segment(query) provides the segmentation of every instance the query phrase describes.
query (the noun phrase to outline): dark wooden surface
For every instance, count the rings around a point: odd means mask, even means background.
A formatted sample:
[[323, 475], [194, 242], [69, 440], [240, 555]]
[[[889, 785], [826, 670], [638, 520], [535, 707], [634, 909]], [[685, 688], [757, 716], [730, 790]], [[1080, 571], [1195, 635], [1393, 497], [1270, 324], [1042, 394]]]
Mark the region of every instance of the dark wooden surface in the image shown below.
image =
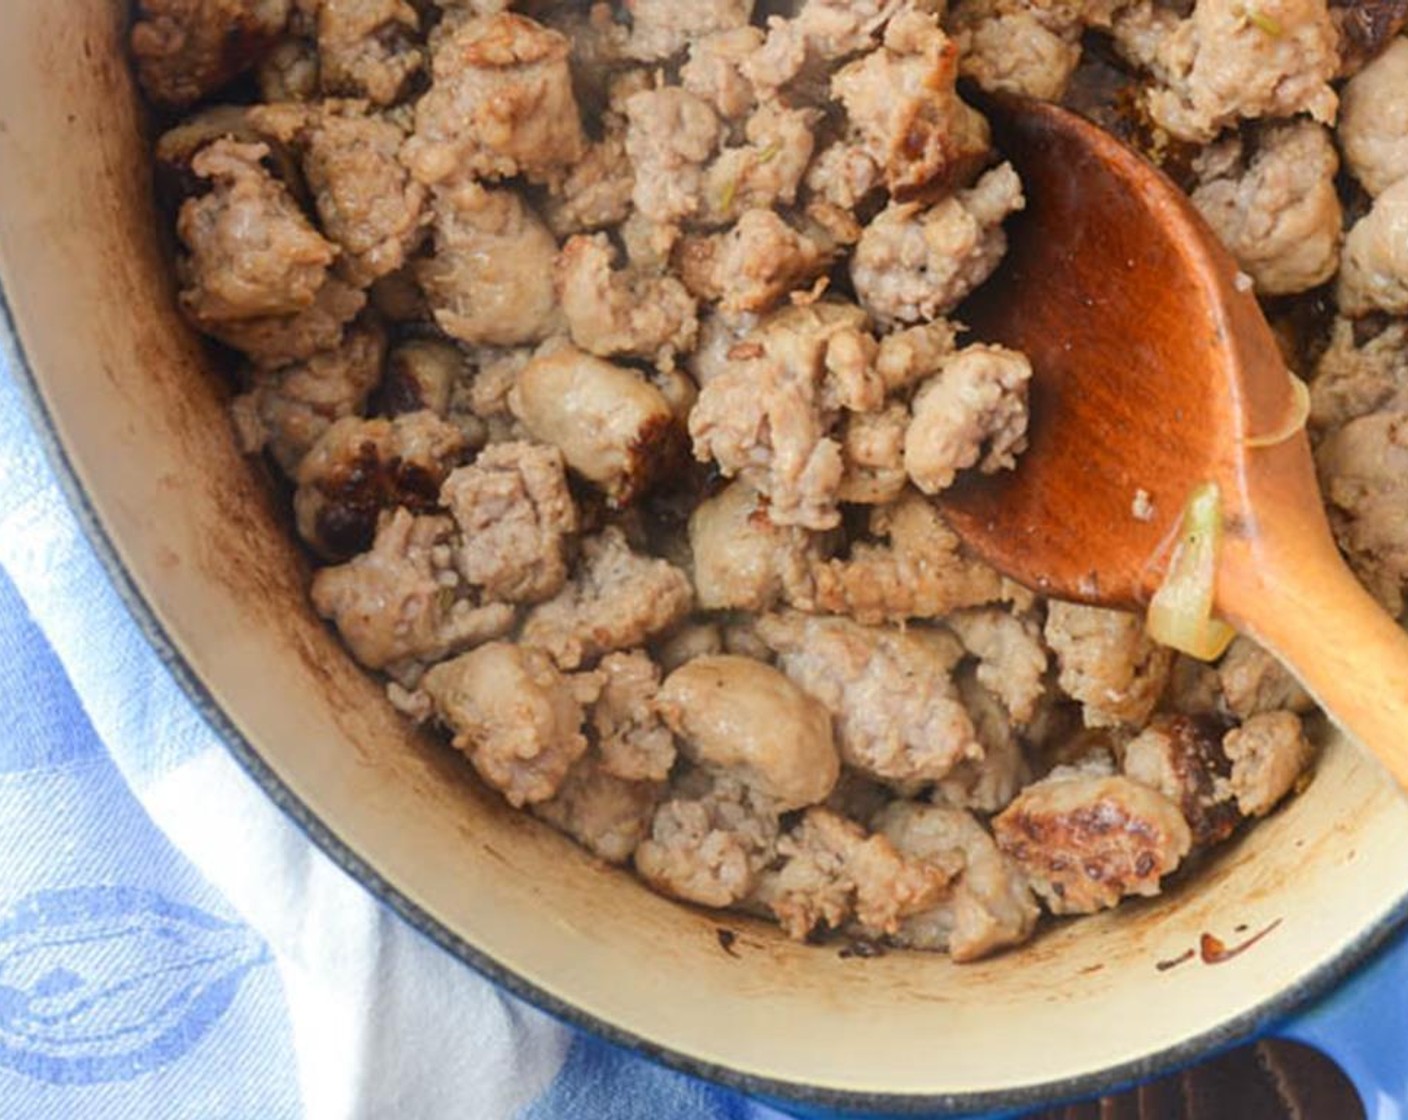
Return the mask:
[[1351, 1084], [1335, 1064], [1318, 1052], [1294, 1043], [1260, 1042], [1235, 1050], [1193, 1068], [1130, 1091], [1098, 1100], [1031, 1113], [1026, 1120], [1363, 1120], [1365, 1113]]

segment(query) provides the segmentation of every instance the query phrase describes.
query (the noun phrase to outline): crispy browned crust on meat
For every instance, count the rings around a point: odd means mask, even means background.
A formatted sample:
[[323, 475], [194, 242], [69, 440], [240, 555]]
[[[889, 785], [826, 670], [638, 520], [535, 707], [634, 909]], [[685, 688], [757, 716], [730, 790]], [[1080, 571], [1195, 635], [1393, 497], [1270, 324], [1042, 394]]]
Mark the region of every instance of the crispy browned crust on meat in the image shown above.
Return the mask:
[[381, 511], [400, 506], [416, 512], [430, 512], [438, 506], [440, 487], [465, 448], [461, 430], [425, 411], [390, 420], [349, 418], [338, 421], [324, 433], [298, 467], [295, 506], [300, 529], [306, 540], [325, 556], [338, 559], [364, 550], [370, 545]]
[[1024, 790], [993, 822], [998, 843], [1023, 869], [1052, 913], [1088, 913], [1114, 906], [1127, 895], [1156, 895], [1161, 879], [1176, 868], [1191, 847], [1191, 834], [1176, 806], [1163, 795], [1124, 777], [1053, 776]]
[[1162, 792], [1177, 804], [1191, 830], [1195, 846], [1215, 845], [1230, 836], [1244, 819], [1228, 783], [1233, 766], [1223, 748], [1223, 737], [1228, 729], [1228, 721], [1213, 714], [1199, 715], [1164, 714], [1155, 716], [1146, 729], [1125, 747], [1124, 769], [1126, 775]]

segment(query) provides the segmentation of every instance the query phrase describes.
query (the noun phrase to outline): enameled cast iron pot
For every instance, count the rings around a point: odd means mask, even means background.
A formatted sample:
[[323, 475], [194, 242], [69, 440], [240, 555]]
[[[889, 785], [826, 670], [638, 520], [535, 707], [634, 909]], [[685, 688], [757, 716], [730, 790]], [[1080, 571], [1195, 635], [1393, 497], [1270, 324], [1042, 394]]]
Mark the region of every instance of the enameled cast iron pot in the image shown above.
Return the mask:
[[[876, 959], [841, 959], [835, 950], [793, 944], [765, 926], [696, 911], [661, 899], [479, 788], [452, 753], [409, 730], [304, 603], [308, 572], [260, 475], [235, 451], [219, 383], [174, 307], [173, 283], [159, 246], [149, 173], [149, 135], [123, 57], [126, 0], [6, 0], [0, 44], [0, 279], [36, 415], [114, 578], [175, 671], [256, 779], [337, 861], [447, 950], [552, 1012], [685, 1069], [810, 1109], [977, 1113], [1087, 1093], [1179, 1064], [1271, 1026], [1334, 986], [1393, 936], [1408, 910], [1408, 802], [1345, 740], [1331, 742], [1309, 790], [1225, 851], [1201, 877], [1155, 901], [1049, 930], [1021, 951], [960, 968], [939, 957], [895, 952]], [[1365, 1085], [1377, 1066], [1402, 1101], [1408, 1062], [1366, 1041], [1373, 1036], [1408, 1052], [1408, 952], [1384, 957], [1329, 1003], [1280, 1030], [1325, 1042]], [[1217, 965], [1182, 958], [1207, 932], [1230, 945], [1270, 926], [1256, 946]], [[730, 953], [720, 945], [722, 928], [738, 932]]]

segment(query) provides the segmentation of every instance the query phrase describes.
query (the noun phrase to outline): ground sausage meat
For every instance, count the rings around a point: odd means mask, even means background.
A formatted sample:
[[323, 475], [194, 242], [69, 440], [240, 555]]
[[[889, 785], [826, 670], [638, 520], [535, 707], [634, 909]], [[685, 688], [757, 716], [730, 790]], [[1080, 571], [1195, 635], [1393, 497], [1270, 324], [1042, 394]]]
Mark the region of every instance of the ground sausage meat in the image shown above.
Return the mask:
[[746, 210], [792, 205], [795, 201], [815, 145], [815, 130], [820, 121], [818, 111], [808, 108], [792, 108], [770, 101], [762, 103], [746, 122], [743, 131], [744, 144], [725, 147], [705, 172], [698, 218], [701, 223], [716, 227], [736, 222]]
[[1215, 716], [1160, 715], [1124, 747], [1123, 770], [1127, 777], [1158, 791], [1176, 803], [1190, 827], [1194, 845], [1207, 846], [1223, 840], [1233, 832], [1245, 814], [1239, 810], [1229, 784], [1231, 765], [1221, 743], [1226, 724]]
[[962, 665], [954, 673], [959, 695], [973, 723], [975, 734], [982, 748], [982, 757], [962, 761], [934, 785], [929, 795], [934, 804], [986, 814], [995, 813], [1005, 807], [1033, 777], [1034, 765], [1028, 757], [1029, 747], [1043, 739], [1040, 728], [1028, 738], [1030, 728], [1019, 729], [998, 697], [978, 681], [972, 666]]
[[830, 258], [823, 245], [793, 228], [773, 210], [757, 208], [746, 210], [727, 233], [688, 242], [682, 253], [682, 277], [698, 297], [718, 302], [725, 312], [732, 314], [768, 311], [795, 289], [808, 287], [824, 270]]
[[1089, 913], [1115, 906], [1127, 895], [1157, 895], [1161, 878], [1175, 870], [1191, 848], [1192, 835], [1177, 806], [1161, 793], [1124, 777], [1069, 775], [1058, 772], [1024, 790], [993, 822], [998, 845], [1015, 861], [1047, 908], [1057, 914]]
[[411, 661], [431, 662], [508, 632], [515, 620], [514, 608], [503, 604], [480, 604], [462, 585], [453, 567], [453, 521], [441, 516], [418, 516], [399, 508], [382, 521], [370, 550], [342, 565], [323, 569], [313, 578], [312, 600], [320, 615], [331, 620], [359, 663], [373, 669], [390, 669]]
[[1408, 221], [1408, 179], [1400, 179], [1376, 198], [1370, 211], [1351, 227], [1345, 238], [1341, 270], [1338, 281], [1337, 296], [1340, 309], [1347, 316], [1358, 317], [1380, 311], [1396, 315], [1408, 314], [1408, 247], [1400, 233]]
[[300, 534], [316, 551], [329, 558], [342, 558], [369, 547], [381, 511], [398, 506], [425, 513], [437, 508], [439, 488], [464, 452], [465, 443], [462, 431], [426, 410], [388, 420], [347, 417], [331, 424], [297, 466], [294, 508]]
[[669, 728], [680, 738], [683, 752], [695, 763], [710, 772], [731, 775], [784, 811], [821, 802], [836, 784], [840, 766], [833, 742], [832, 723], [826, 707], [768, 664], [735, 654], [694, 658], [670, 674], [661, 689], [656, 703]]
[[437, 192], [434, 207], [435, 254], [418, 261], [415, 272], [441, 328], [452, 337], [472, 345], [513, 346], [539, 342], [554, 332], [560, 320], [553, 280], [558, 245], [549, 230], [515, 191], [485, 188], [472, 182]]
[[481, 776], [515, 807], [547, 800], [557, 794], [573, 765], [587, 750], [587, 741], [582, 731], [585, 712], [571, 684], [540, 651], [506, 642], [493, 642], [430, 669], [421, 685], [433, 703], [436, 717], [450, 729], [454, 745], [466, 754]]
[[543, 216], [558, 237], [615, 226], [630, 217], [635, 183], [634, 171], [625, 149], [626, 119], [619, 103], [617, 89], [621, 89], [620, 100], [624, 101], [625, 90], [638, 91], [638, 80], [634, 72], [617, 79], [611, 94], [611, 103], [601, 116], [601, 139], [588, 143], [582, 156], [568, 168], [560, 183], [554, 183], [543, 205]]
[[1018, 725], [1026, 725], [1036, 716], [1039, 703], [1045, 695], [1044, 678], [1050, 661], [1039, 626], [1031, 619], [996, 608], [981, 608], [956, 612], [947, 619], [948, 626], [957, 634], [967, 652], [978, 660], [976, 681], [1000, 699], [1011, 720]]
[[628, 355], [670, 363], [674, 354], [692, 350], [697, 337], [696, 303], [681, 281], [672, 276], [660, 276], [643, 270], [614, 268], [612, 248], [604, 234], [571, 237], [563, 247], [556, 266], [557, 291], [571, 337], [578, 346], [601, 357]]
[[1045, 5], [968, 0], [955, 6], [952, 20], [953, 34], [961, 52], [960, 72], [990, 92], [1003, 91], [1048, 100], [1061, 100], [1081, 57], [1080, 27], [1065, 20], [1055, 19]]
[[854, 918], [866, 936], [878, 937], [898, 933], [902, 919], [926, 909], [938, 899], [951, 878], [946, 870], [927, 861], [906, 859], [884, 835], [868, 835], [861, 826], [826, 808], [809, 808], [796, 829], [782, 836], [777, 844], [782, 866], [762, 877], [758, 897], [792, 937], [803, 939], [824, 928], [836, 929]]
[[1269, 652], [1249, 638], [1242, 636], [1235, 639], [1218, 664], [1217, 670], [1221, 692], [1228, 710], [1238, 718], [1245, 719], [1260, 713], [1284, 709], [1299, 712], [1307, 712], [1314, 709], [1314, 701], [1291, 673]]
[[376, 105], [390, 105], [402, 99], [411, 80], [422, 70], [425, 61], [420, 39], [420, 21], [415, 7], [406, 0], [315, 0], [320, 87], [327, 95], [364, 98]]
[[1004, 596], [1004, 583], [996, 571], [966, 553], [959, 539], [936, 508], [915, 490], [907, 490], [893, 503], [874, 507], [868, 517], [869, 539], [852, 547], [849, 557], [818, 561], [813, 568], [810, 593], [793, 599], [801, 609], [840, 613], [867, 624], [916, 618], [939, 618], [954, 610], [994, 602]]
[[945, 358], [938, 373], [919, 387], [912, 401], [913, 418], [906, 431], [904, 443], [904, 468], [909, 478], [923, 493], [932, 494], [951, 486], [960, 471], [973, 467], [986, 475], [1014, 467], [1027, 442], [1027, 390], [1032, 368], [1023, 354], [1002, 347], [977, 344]]
[[558, 236], [616, 226], [631, 216], [635, 174], [625, 146], [627, 127], [624, 104], [628, 97], [649, 87], [649, 77], [641, 71], [627, 71], [612, 77], [607, 86], [606, 103], [598, 119], [600, 139], [589, 139], [581, 157], [570, 166], [561, 181], [552, 183], [543, 205], [543, 215]]
[[956, 348], [956, 336], [960, 328], [946, 319], [935, 319], [920, 325], [896, 330], [881, 337], [875, 360], [875, 369], [888, 393], [901, 393], [938, 372], [943, 362]]
[[659, 794], [659, 784], [624, 779], [610, 772], [597, 757], [588, 753], [574, 764], [552, 797], [532, 804], [534, 814], [583, 845], [596, 856], [613, 864], [627, 864], [649, 831]]
[[1024, 876], [973, 815], [965, 811], [900, 800], [892, 802], [874, 820], [875, 831], [889, 840], [903, 857], [921, 860], [946, 872], [951, 878], [935, 905], [903, 919], [892, 937], [896, 943], [910, 947], [947, 951], [957, 962], [975, 960], [1028, 939], [1040, 913]]
[[1328, 345], [1318, 361], [1310, 388], [1310, 425], [1321, 432], [1338, 428], [1349, 421], [1376, 411], [1396, 411], [1408, 406], [1408, 325], [1401, 322], [1390, 323], [1367, 338], [1360, 338], [1357, 324], [1340, 317], [1332, 326]]
[[1229, 782], [1239, 810], [1247, 816], [1258, 817], [1270, 812], [1294, 787], [1308, 769], [1314, 756], [1313, 748], [1305, 736], [1300, 718], [1293, 712], [1275, 711], [1253, 715], [1240, 727], [1228, 732], [1223, 741], [1223, 750], [1231, 761]]
[[131, 35], [132, 52], [143, 89], [155, 102], [170, 106], [187, 106], [214, 92], [255, 63], [277, 42], [289, 19], [292, 0], [141, 0]]
[[939, 182], [962, 183], [983, 160], [990, 144], [987, 122], [957, 96], [958, 50], [939, 27], [936, 17], [914, 9], [901, 12], [887, 25], [881, 47], [837, 72], [831, 86], [864, 148], [882, 171], [886, 187], [899, 194]]
[[951, 677], [951, 663], [920, 629], [905, 630], [862, 626], [849, 620], [789, 613], [765, 616], [758, 622], [758, 635], [778, 656], [781, 669], [832, 714], [840, 753], [846, 764], [873, 778], [903, 784], [943, 779], [961, 760], [981, 758], [983, 752], [966, 709], [960, 700]]
[[894, 401], [878, 412], [849, 412], [842, 418], [839, 437], [842, 457], [842, 476], [837, 493], [840, 502], [855, 505], [884, 505], [896, 501], [904, 491], [908, 481], [904, 465], [905, 436], [912, 420], [908, 408], [902, 401]]
[[774, 525], [760, 496], [746, 482], [736, 481], [696, 507], [688, 523], [693, 579], [699, 605], [702, 609], [765, 611], [785, 597], [804, 594], [809, 578], [809, 564], [815, 551], [811, 535], [800, 528]]
[[1381, 55], [1347, 83], [1343, 90], [1337, 133], [1348, 169], [1370, 194], [1376, 196], [1408, 174], [1408, 39], [1399, 38], [1392, 41]]
[[723, 778], [713, 780], [691, 772], [656, 810], [648, 835], [635, 851], [635, 868], [647, 882], [665, 894], [702, 905], [723, 908], [743, 901], [753, 894], [762, 871], [775, 859], [778, 830], [777, 814], [767, 801], [736, 780]]
[[1263, 0], [1254, 7], [1237, 0], [1197, 0], [1189, 17], [1181, 20], [1150, 0], [1141, 0], [1115, 19], [1115, 41], [1132, 61], [1148, 67], [1162, 84], [1149, 95], [1148, 108], [1155, 121], [1178, 138], [1204, 143], [1239, 118], [1288, 117], [1304, 112], [1323, 124], [1333, 122], [1338, 100], [1328, 83], [1338, 68], [1337, 34], [1324, 0]]
[[1356, 418], [1326, 437], [1316, 449], [1316, 463], [1331, 522], [1337, 539], [1358, 576], [1395, 617], [1403, 611], [1408, 575], [1408, 411], [1383, 411]]
[[634, 370], [605, 361], [569, 346], [538, 354], [521, 370], [507, 398], [511, 411], [535, 438], [559, 448], [568, 467], [600, 488], [617, 504], [627, 504], [645, 490], [676, 448], [679, 434], [669, 401], [659, 389]]
[[807, 76], [816, 63], [832, 64], [874, 46], [876, 34], [904, 5], [902, 0], [801, 0], [792, 19], [776, 17], [769, 20], [765, 46], [749, 59], [745, 69], [751, 80], [770, 91]]
[[1263, 294], [1280, 295], [1304, 291], [1327, 281], [1338, 268], [1343, 214], [1334, 181], [1340, 163], [1326, 129], [1313, 122], [1303, 121], [1269, 127], [1249, 164], [1209, 178], [1192, 193], [1192, 200]]
[[695, 214], [700, 207], [704, 168], [716, 150], [721, 137], [721, 123], [709, 103], [686, 90], [671, 86], [634, 93], [623, 105], [628, 123], [624, 147], [634, 169], [633, 203], [641, 214], [654, 222], [670, 223]]
[[305, 112], [302, 107], [280, 106], [253, 110], [250, 117], [286, 142], [298, 145], [303, 151], [302, 169], [324, 232], [341, 250], [346, 277], [363, 287], [402, 267], [422, 238], [430, 218], [425, 187], [413, 181], [398, 158], [406, 133], [385, 115], [367, 113], [361, 102], [328, 102], [321, 111]]
[[[971, 295], [995, 286], [1028, 199], [979, 108], [995, 90], [1063, 100], [1131, 142], [1187, 190], [1241, 267], [1235, 287], [1265, 300], [1289, 368], [1311, 375], [1308, 432], [1336, 538], [1361, 580], [1398, 616], [1408, 588], [1408, 195], [1401, 12], [1358, 12], [1331, 0], [311, 0], [132, 0], [132, 61], [159, 117], [153, 184], [173, 243], [177, 304], [230, 376], [238, 442], [276, 466], [310, 565], [312, 605], [405, 717], [454, 740], [490, 789], [666, 895], [776, 920], [788, 933], [981, 958], [1031, 937], [1039, 910], [1088, 913], [1155, 890], [1189, 853], [1222, 843], [1301, 787], [1313, 755], [1313, 702], [1267, 651], [1242, 638], [1210, 665], [1155, 644], [1137, 615], [1050, 600], [1007, 579], [968, 549], [943, 514], [944, 492], [1020, 466], [1042, 423], [1040, 369], [965, 327]], [[1130, 485], [1129, 516], [1141, 520], [1170, 496]], [[959, 77], [987, 92], [967, 105]]]
[[621, 532], [614, 527], [582, 542], [582, 562], [573, 579], [556, 596], [534, 608], [526, 618], [521, 641], [547, 651], [563, 668], [573, 668], [604, 653], [636, 647], [671, 628], [688, 614], [693, 604], [692, 589], [686, 574], [666, 561], [634, 552]]
[[463, 535], [455, 560], [463, 577], [490, 599], [507, 602], [535, 602], [556, 595], [567, 581], [569, 541], [578, 528], [577, 511], [569, 492], [562, 456], [554, 447], [518, 442], [502, 442], [485, 449], [472, 464], [457, 469], [445, 479], [438, 499], [451, 512]]
[[839, 522], [838, 494], [844, 473], [840, 445], [832, 431], [842, 410], [872, 411], [883, 403], [884, 388], [873, 368], [876, 346], [864, 311], [850, 304], [828, 300], [777, 312], [726, 352], [721, 371], [705, 383], [688, 421], [696, 458], [715, 461], [726, 476], [743, 478], [768, 497], [770, 518], [777, 524], [827, 530]]
[[410, 337], [398, 342], [388, 354], [385, 373], [380, 388], [381, 406], [387, 416], [394, 417], [418, 411], [429, 411], [456, 424], [464, 435], [468, 449], [477, 452], [488, 441], [487, 425], [478, 417], [465, 411], [456, 398], [471, 375], [465, 353], [446, 339]]
[[241, 352], [260, 370], [272, 370], [309, 360], [320, 354], [338, 349], [344, 341], [348, 325], [362, 313], [367, 304], [367, 294], [334, 276], [330, 276], [317, 290], [311, 307], [290, 314], [201, 322], [200, 329], [212, 337]]
[[269, 103], [288, 102], [305, 102], [315, 100], [320, 90], [318, 56], [314, 44], [308, 39], [301, 36], [286, 36], [278, 41], [257, 66], [255, 76], [262, 99]]
[[602, 658], [597, 670], [603, 679], [601, 691], [591, 710], [590, 719], [604, 771], [625, 780], [664, 782], [677, 758], [674, 739], [657, 705], [661, 682], [661, 669], [643, 650], [614, 654]]
[[753, 0], [703, 0], [699, 3], [684, 4], [676, 0], [626, 0], [626, 7], [631, 16], [632, 30], [627, 49], [632, 57], [649, 61], [666, 59], [681, 52], [689, 45], [710, 34], [746, 27], [752, 12]]
[[267, 145], [218, 140], [199, 152], [192, 161], [192, 173], [211, 184], [210, 192], [182, 204], [177, 230], [188, 255], [182, 259], [183, 284], [180, 296], [182, 306], [198, 326], [294, 314], [312, 307], [339, 251], [311, 225], [285, 186], [266, 169], [262, 161], [271, 154]]
[[1144, 634], [1143, 619], [1129, 613], [1052, 601], [1045, 626], [1045, 638], [1057, 659], [1060, 687], [1082, 705], [1086, 726], [1097, 727], [1142, 724], [1153, 710], [1167, 682], [1172, 663], [1172, 652], [1157, 645]]
[[305, 454], [335, 421], [359, 414], [381, 378], [386, 351], [385, 332], [371, 320], [352, 326], [335, 348], [314, 354], [306, 360], [268, 370], [253, 370], [249, 388], [233, 402], [232, 411], [244, 451], [251, 454], [267, 449], [286, 474], [292, 477]]
[[1024, 207], [1020, 182], [1010, 165], [1004, 164], [985, 174], [972, 189], [960, 192], [929, 208], [919, 203], [893, 203], [865, 227], [851, 262], [851, 275], [861, 304], [880, 320], [907, 323], [925, 321], [950, 310], [989, 276], [1005, 252], [1006, 242], [1000, 223], [1011, 213]]
[[744, 71], [745, 63], [761, 46], [765, 37], [761, 30], [752, 26], [742, 26], [692, 39], [688, 47], [688, 57], [680, 72], [682, 88], [711, 103], [723, 119], [733, 120], [745, 117], [756, 107], [758, 94], [752, 82]]
[[431, 89], [416, 103], [416, 129], [406, 151], [407, 163], [419, 180], [430, 185], [471, 176], [498, 179], [521, 175], [534, 182], [555, 183], [584, 155], [586, 145], [568, 63], [570, 43], [563, 35], [521, 15], [505, 12], [461, 21], [440, 38], [433, 48]]

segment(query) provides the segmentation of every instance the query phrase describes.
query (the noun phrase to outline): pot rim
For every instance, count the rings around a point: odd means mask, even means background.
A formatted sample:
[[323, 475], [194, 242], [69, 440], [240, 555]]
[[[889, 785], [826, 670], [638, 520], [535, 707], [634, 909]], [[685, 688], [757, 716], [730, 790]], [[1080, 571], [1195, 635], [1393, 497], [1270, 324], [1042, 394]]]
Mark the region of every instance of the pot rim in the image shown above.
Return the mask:
[[102, 521], [83, 490], [57, 431], [30, 361], [4, 286], [0, 281], [0, 326], [9, 330], [8, 350], [29, 418], [64, 497], [129, 615], [195, 708], [246, 773], [311, 842], [383, 904], [429, 940], [500, 987], [560, 1021], [682, 1073], [778, 1103], [851, 1113], [905, 1115], [994, 1113], [1092, 1096], [1181, 1068], [1252, 1037], [1334, 989], [1408, 923], [1408, 893], [1337, 956], [1300, 981], [1279, 990], [1248, 1011], [1138, 1059], [1075, 1076], [1001, 1090], [948, 1094], [923, 1094], [831, 1089], [743, 1072], [691, 1056], [595, 1016], [536, 986], [453, 932], [409, 898], [349, 846], [288, 787], [222, 709], [136, 587]]

